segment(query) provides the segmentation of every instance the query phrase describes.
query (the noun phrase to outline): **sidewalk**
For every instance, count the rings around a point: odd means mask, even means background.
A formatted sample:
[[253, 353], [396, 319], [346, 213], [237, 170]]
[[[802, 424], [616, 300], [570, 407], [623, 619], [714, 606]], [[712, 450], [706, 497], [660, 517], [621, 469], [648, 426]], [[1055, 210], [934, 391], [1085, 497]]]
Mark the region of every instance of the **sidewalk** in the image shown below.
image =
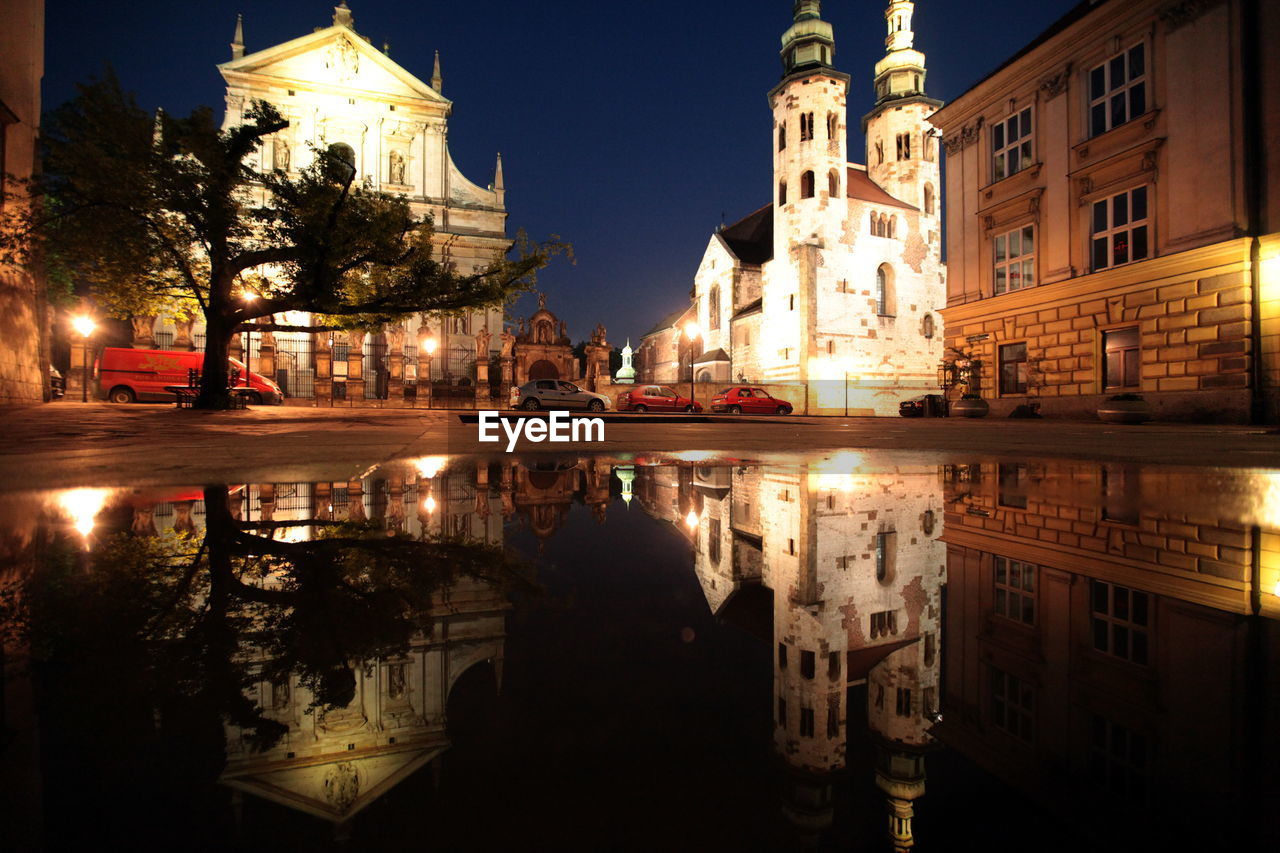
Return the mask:
[[[0, 449], [0, 490], [66, 485], [197, 482], [242, 479], [249, 475], [278, 480], [354, 476], [383, 461], [404, 456], [501, 452], [505, 446], [477, 442], [475, 423], [461, 423], [462, 411], [415, 409], [255, 407], [245, 411], [201, 412], [156, 405], [62, 402], [0, 410], [4, 441]], [[568, 452], [722, 451], [738, 457], [764, 457], [785, 452], [817, 452], [851, 448], [915, 451], [927, 458], [951, 459], [1060, 457], [1170, 464], [1280, 468], [1280, 432], [1274, 427], [1221, 426], [1162, 423], [1133, 426], [1055, 420], [768, 417], [709, 417], [685, 423], [666, 418], [649, 422], [642, 416], [607, 418], [606, 441], [592, 444], [520, 444], [520, 451]]]

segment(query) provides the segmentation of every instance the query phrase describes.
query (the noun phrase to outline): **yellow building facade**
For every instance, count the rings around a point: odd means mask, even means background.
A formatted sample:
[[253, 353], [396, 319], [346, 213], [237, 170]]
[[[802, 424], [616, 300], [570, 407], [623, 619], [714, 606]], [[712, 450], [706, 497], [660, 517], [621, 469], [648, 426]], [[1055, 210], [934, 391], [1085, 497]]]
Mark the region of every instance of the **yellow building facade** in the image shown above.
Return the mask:
[[942, 131], [947, 156], [947, 307], [943, 312], [948, 361], [971, 362], [975, 381], [950, 392], [978, 391], [998, 416], [1023, 403], [1038, 402], [1045, 415], [1090, 416], [1111, 394], [1142, 394], [1158, 418], [1225, 421], [1274, 420], [1280, 407], [1280, 234], [1276, 234], [1277, 181], [1267, 179], [1267, 165], [1280, 149], [1280, 116], [1271, 97], [1280, 69], [1260, 48], [1277, 30], [1280, 14], [1263, 2], [1104, 2], [1080, 4], [1019, 53], [929, 119]]

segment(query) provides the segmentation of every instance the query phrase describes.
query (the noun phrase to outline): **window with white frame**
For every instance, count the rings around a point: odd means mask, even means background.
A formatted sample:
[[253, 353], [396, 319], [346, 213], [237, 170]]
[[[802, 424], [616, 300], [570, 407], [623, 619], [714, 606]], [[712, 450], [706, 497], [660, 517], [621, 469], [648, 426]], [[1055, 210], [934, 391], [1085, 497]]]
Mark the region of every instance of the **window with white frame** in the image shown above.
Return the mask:
[[1095, 202], [1091, 205], [1091, 268], [1096, 271], [1150, 257], [1150, 224], [1147, 186], [1140, 186]]
[[1033, 689], [1029, 684], [992, 666], [991, 671], [991, 721], [997, 727], [1028, 743], [1033, 741], [1035, 710], [1035, 698]]
[[1139, 43], [1116, 55], [1090, 70], [1088, 79], [1089, 91], [1089, 118], [1090, 136], [1096, 136], [1147, 112], [1147, 67], [1144, 44]]
[[1032, 150], [1033, 135], [1032, 128], [1032, 107], [1027, 107], [1009, 118], [994, 125], [992, 129], [993, 181], [998, 181], [1031, 165], [1033, 161]]
[[1148, 664], [1150, 617], [1149, 597], [1147, 593], [1121, 586], [1092, 579], [1090, 592], [1091, 604], [1091, 628], [1093, 647], [1101, 652], [1142, 665]]
[[1026, 225], [996, 236], [994, 240], [994, 291], [996, 295], [1035, 286], [1035, 225]]

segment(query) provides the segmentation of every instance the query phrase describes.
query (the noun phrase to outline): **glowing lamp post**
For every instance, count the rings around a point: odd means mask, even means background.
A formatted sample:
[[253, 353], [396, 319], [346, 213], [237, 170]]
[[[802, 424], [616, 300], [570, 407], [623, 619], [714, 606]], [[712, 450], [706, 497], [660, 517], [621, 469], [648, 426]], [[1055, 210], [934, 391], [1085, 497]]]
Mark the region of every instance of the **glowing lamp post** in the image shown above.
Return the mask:
[[82, 336], [83, 342], [82, 365], [82, 402], [87, 402], [89, 340], [97, 325], [92, 318], [86, 315], [78, 315], [72, 319], [72, 325], [76, 332]]
[[438, 344], [434, 337], [424, 336], [420, 341], [420, 349], [424, 354], [420, 368], [419, 383], [420, 389], [425, 387], [427, 408], [431, 407], [432, 402], [431, 366], [432, 357], [437, 348]]
[[693, 345], [701, 336], [700, 328], [696, 322], [690, 321], [684, 328], [684, 332], [690, 343], [690, 406], [691, 410], [696, 409], [695, 384], [695, 370], [693, 349]]
[[[246, 388], [250, 387], [251, 357], [252, 330], [246, 325], [244, 352], [244, 363], [245, 367], [244, 384]], [[243, 294], [242, 298], [246, 306], [250, 306], [258, 300], [258, 295], [251, 291], [246, 290]]]

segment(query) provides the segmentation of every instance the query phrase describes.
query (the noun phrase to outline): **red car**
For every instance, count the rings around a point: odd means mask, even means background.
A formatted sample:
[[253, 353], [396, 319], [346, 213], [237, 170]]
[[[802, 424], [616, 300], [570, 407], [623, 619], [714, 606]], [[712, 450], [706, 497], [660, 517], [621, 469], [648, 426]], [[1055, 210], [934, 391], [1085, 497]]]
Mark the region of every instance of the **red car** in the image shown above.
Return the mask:
[[652, 412], [672, 412], [681, 411], [691, 413], [701, 412], [703, 408], [701, 404], [679, 395], [676, 391], [664, 386], [650, 385], [641, 385], [617, 395], [616, 402], [618, 411]]
[[726, 412], [734, 414], [748, 413], [785, 415], [792, 413], [793, 407], [789, 402], [773, 397], [766, 391], [760, 387], [734, 386], [721, 392], [711, 399], [710, 407], [713, 412]]

